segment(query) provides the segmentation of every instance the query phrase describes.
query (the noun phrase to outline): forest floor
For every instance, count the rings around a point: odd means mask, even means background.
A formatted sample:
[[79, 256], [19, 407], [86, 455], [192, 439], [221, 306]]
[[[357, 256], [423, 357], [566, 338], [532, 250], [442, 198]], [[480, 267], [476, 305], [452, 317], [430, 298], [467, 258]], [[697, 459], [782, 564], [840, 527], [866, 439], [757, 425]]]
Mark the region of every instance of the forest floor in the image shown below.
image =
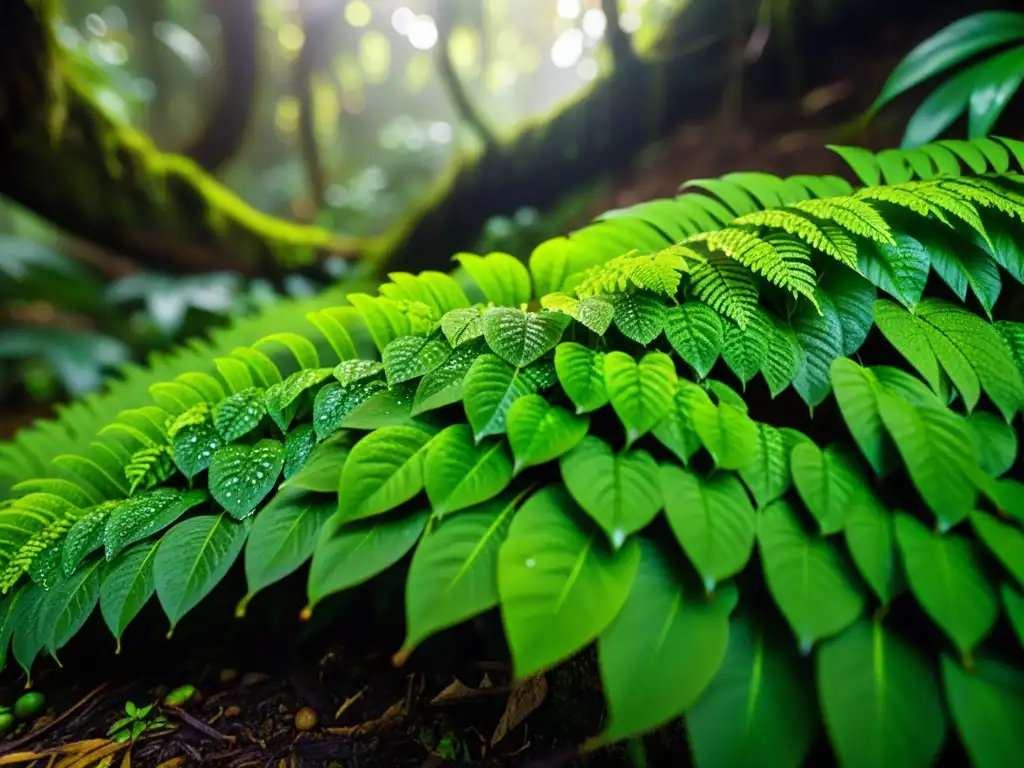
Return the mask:
[[[496, 653], [464, 638], [480, 627], [468, 627], [444, 637], [441, 652], [396, 670], [389, 656], [402, 637], [369, 636], [350, 625], [298, 653], [295, 647], [233, 628], [224, 633], [200, 637], [187, 649], [178, 641], [168, 644], [158, 637], [149, 651], [117, 658], [109, 655], [109, 636], [63, 659], [67, 672], [48, 662], [34, 686], [49, 698], [46, 713], [0, 742], [0, 765], [16, 764], [18, 752], [34, 765], [83, 768], [94, 763], [84, 750], [91, 745], [97, 761], [105, 755], [111, 765], [162, 766], [366, 766], [427, 768], [446, 765], [539, 766], [618, 766], [632, 764], [624, 746], [579, 758], [574, 747], [599, 731], [604, 715], [594, 658], [587, 655], [517, 688], [509, 685], [509, 670]], [[922, 39], [919, 30], [892, 29], [872, 48], [836, 49], [823, 66], [828, 84], [791, 101], [759, 102], [756, 93], [745, 94], [742, 115], [682, 126], [671, 138], [646, 153], [635, 169], [617, 180], [614, 193], [596, 205], [593, 213], [675, 193], [681, 180], [715, 176], [740, 169], [777, 173], [844, 173], [844, 165], [822, 146], [831, 140], [877, 147], [898, 145], [902, 121], [882, 123], [868, 135], [835, 135], [834, 127], [854, 118], [870, 103], [897, 59], [895, 40]], [[123, 716], [127, 700], [140, 706], [160, 700], [170, 686], [194, 684], [200, 695], [179, 709], [165, 710], [174, 731], [145, 733], [130, 749], [104, 741], [110, 725]], [[684, 734], [677, 724], [645, 741], [651, 766], [687, 764]], [[24, 683], [7, 670], [7, 687], [0, 687], [0, 703], [10, 704]], [[295, 716], [304, 706], [317, 714], [310, 730], [298, 730]]]

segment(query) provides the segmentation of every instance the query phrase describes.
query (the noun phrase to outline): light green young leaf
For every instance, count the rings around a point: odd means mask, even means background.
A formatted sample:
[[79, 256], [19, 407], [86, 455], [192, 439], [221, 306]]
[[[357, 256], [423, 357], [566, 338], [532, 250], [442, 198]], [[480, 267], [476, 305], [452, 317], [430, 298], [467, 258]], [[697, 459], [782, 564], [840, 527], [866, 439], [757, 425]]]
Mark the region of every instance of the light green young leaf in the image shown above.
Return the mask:
[[544, 670], [571, 656], [598, 637], [618, 614], [629, 594], [639, 564], [639, 548], [633, 540], [614, 553], [599, 540], [601, 533], [590, 526], [565, 489], [559, 486], [547, 486], [529, 498], [513, 519], [507, 538], [501, 546], [498, 559], [498, 583], [502, 618], [511, 650], [515, 677], [522, 678]]
[[557, 346], [554, 360], [558, 379], [563, 389], [576, 407], [576, 414], [584, 414], [598, 409], [609, 403], [604, 381], [604, 353], [591, 350], [583, 345], [572, 342], [564, 342]]
[[875, 323], [892, 346], [906, 358], [928, 383], [934, 392], [939, 393], [942, 389], [942, 369], [930, 344], [922, 321], [892, 302], [879, 299], [875, 304]]
[[704, 479], [696, 474], [670, 464], [660, 466], [660, 482], [668, 521], [675, 536], [702, 579], [706, 592], [712, 593], [719, 583], [741, 571], [746, 565], [753, 551], [756, 525], [755, 512], [744, 489], [734, 475], [723, 473]]
[[182, 618], [204, 598], [228, 572], [241, 551], [251, 526], [251, 520], [234, 521], [229, 516], [222, 514], [217, 516], [202, 516], [191, 518], [177, 525], [165, 535], [156, 552], [153, 565], [153, 576], [158, 599], [170, 623], [170, 633]]
[[597, 437], [587, 436], [574, 448], [562, 457], [560, 464], [563, 481], [575, 501], [606, 533], [614, 550], [620, 549], [629, 536], [647, 526], [659, 512], [663, 504], [656, 463], [646, 451], [638, 450], [615, 453], [609, 445]]
[[337, 507], [332, 503], [315, 497], [287, 494], [279, 496], [255, 517], [245, 548], [244, 565], [247, 583], [247, 594], [239, 605], [238, 615], [244, 614], [245, 606], [257, 592], [289, 575], [303, 565], [312, 554], [321, 531]]
[[726, 654], [717, 674], [686, 715], [686, 728], [695, 763], [700, 768], [733, 768], [757, 765], [763, 768], [799, 768], [804, 765], [818, 728], [818, 714], [814, 693], [800, 660], [790, 644], [775, 636], [768, 636], [746, 615], [731, 621]]
[[645, 294], [635, 294], [618, 293], [609, 295], [614, 312], [614, 323], [622, 334], [633, 341], [645, 345], [652, 343], [665, 330], [666, 308], [662, 300]]
[[1024, 719], [1024, 677], [1020, 670], [995, 661], [981, 660], [969, 672], [946, 654], [942, 658], [942, 677], [951, 715], [961, 740], [970, 758], [971, 765], [980, 768], [999, 768], [1015, 764], [1024, 752], [1024, 730], [1020, 727]]
[[441, 320], [441, 328], [448, 342], [454, 349], [463, 344], [483, 336], [484, 332], [483, 318], [484, 314], [482, 310], [476, 307], [466, 307], [452, 310], [444, 314]]
[[394, 426], [380, 429], [367, 435], [352, 448], [342, 470], [340, 479], [338, 513], [340, 520], [347, 522], [381, 514], [397, 507], [415, 497], [423, 488], [423, 465], [427, 446], [433, 436], [429, 433], [409, 426]]
[[487, 311], [483, 319], [485, 340], [492, 351], [501, 358], [517, 368], [522, 368], [538, 359], [557, 345], [570, 321], [568, 316], [558, 312], [528, 312], [512, 307], [497, 307]]
[[153, 567], [156, 553], [162, 540], [140, 542], [123, 553], [104, 567], [99, 597], [101, 613], [108, 628], [116, 640], [119, 649], [122, 636], [126, 628], [152, 596], [155, 590]]
[[520, 398], [513, 403], [508, 412], [506, 428], [509, 442], [514, 459], [513, 473], [517, 474], [523, 469], [552, 461], [573, 448], [587, 435], [590, 422], [589, 417], [576, 415], [564, 409], [551, 405], [540, 395], [531, 394]]
[[522, 497], [505, 495], [440, 521], [419, 542], [410, 564], [405, 595], [407, 636], [396, 659], [404, 659], [425, 639], [442, 630], [456, 625], [499, 605], [497, 573], [499, 548], [506, 538], [512, 514]]
[[980, 473], [970, 436], [961, 417], [946, 409], [925, 406], [919, 407], [886, 389], [878, 393], [879, 413], [886, 428], [897, 447], [912, 481], [925, 502], [938, 519], [941, 527], [946, 530], [961, 521], [973, 507], [977, 494], [974, 478], [975, 472]]
[[808, 652], [816, 642], [842, 631], [861, 615], [865, 601], [840, 552], [827, 540], [812, 537], [802, 527], [795, 512], [787, 502], [780, 500], [771, 504], [759, 515], [757, 537], [762, 562], [769, 591], [795, 634], [802, 651]]
[[816, 658], [817, 680], [823, 715], [831, 743], [841, 764], [853, 768], [927, 768], [935, 763], [943, 743], [946, 727], [935, 671], [929, 661], [915, 648], [884, 628], [880, 623], [861, 620], [821, 646]]
[[369, 379], [374, 379], [384, 372], [384, 365], [380, 362], [375, 360], [349, 359], [340, 362], [333, 370], [333, 375], [341, 385], [345, 386]]
[[473, 342], [457, 346], [449, 357], [436, 368], [424, 376], [419, 382], [413, 400], [412, 415], [416, 415], [461, 401], [463, 397], [463, 387], [465, 379], [474, 361], [486, 351], [484, 339], [478, 339]]
[[790, 451], [782, 432], [767, 424], [757, 424], [758, 436], [755, 446], [755, 452], [752, 461], [739, 469], [740, 476], [754, 498], [758, 508], [762, 508], [786, 493], [791, 485], [790, 466]]
[[600, 742], [607, 743], [647, 732], [677, 717], [694, 704], [716, 674], [725, 657], [729, 634], [729, 616], [739, 598], [735, 589], [727, 589], [710, 601], [703, 596], [684, 589], [680, 575], [666, 556], [652, 542], [640, 540], [640, 564], [627, 600], [618, 614], [598, 640], [598, 660], [609, 711], [609, 724], [599, 738]]
[[869, 491], [864, 490], [855, 497], [846, 513], [844, 534], [847, 547], [856, 567], [883, 605], [888, 604], [905, 586], [897, 560], [894, 539], [893, 516]]
[[532, 290], [530, 275], [527, 267], [514, 257], [505, 253], [495, 252], [482, 257], [474, 254], [460, 253], [453, 257], [467, 272], [483, 293], [487, 301], [499, 306], [518, 306], [530, 301]]
[[474, 433], [474, 437], [478, 442], [485, 437], [505, 433], [508, 408], [520, 397], [537, 392], [536, 380], [523, 369], [516, 369], [495, 355], [486, 354], [478, 357], [471, 367], [463, 384], [463, 398], [466, 415]]
[[209, 496], [205, 490], [197, 490], [183, 493], [172, 488], [158, 488], [147, 493], [128, 499], [107, 517], [104, 527], [104, 543], [106, 560], [110, 561], [119, 553], [130, 545], [154, 534], [171, 524], [192, 508], [208, 500]]
[[960, 536], [932, 532], [908, 514], [898, 514], [895, 519], [895, 534], [910, 588], [922, 608], [950, 638], [962, 654], [967, 654], [988, 635], [997, 618], [998, 608], [995, 590], [986, 578], [970, 541]]
[[512, 462], [508, 447], [504, 440], [496, 439], [476, 443], [469, 425], [454, 424], [441, 431], [427, 447], [424, 468], [424, 486], [435, 517], [442, 517], [459, 510], [479, 504], [501, 493], [512, 480]]
[[824, 452], [811, 442], [805, 442], [793, 448], [790, 459], [793, 481], [804, 504], [818, 522], [821, 534], [826, 536], [844, 530], [847, 512], [858, 495], [866, 490], [862, 481], [851, 464], [835, 446], [828, 446]]
[[331, 383], [321, 389], [315, 398], [313, 412], [313, 423], [318, 439], [324, 440], [342, 427], [345, 417], [376, 394], [387, 391], [386, 383], [376, 380], [351, 383], [347, 385]]
[[218, 451], [211, 464], [209, 478], [209, 490], [214, 499], [236, 519], [242, 519], [250, 515], [274, 487], [284, 465], [284, 447], [280, 442], [273, 440], [263, 440], [253, 445], [230, 445]]
[[576, 314], [576, 319], [584, 326], [595, 333], [602, 336], [607, 332], [615, 316], [614, 302], [608, 297], [604, 296], [587, 297], [580, 302]]
[[389, 386], [393, 387], [404, 382], [423, 376], [436, 368], [445, 361], [451, 352], [451, 348], [443, 339], [415, 336], [403, 336], [392, 341], [383, 349], [382, 358]]
[[627, 353], [615, 351], [606, 354], [604, 361], [604, 375], [605, 387], [612, 406], [626, 430], [626, 441], [627, 447], [648, 432], [667, 416], [674, 400], [677, 378], [673, 362], [669, 356], [661, 352], [654, 351], [646, 353], [638, 363]]
[[665, 333], [670, 344], [685, 362], [691, 366], [700, 378], [707, 377], [718, 358], [724, 342], [724, 331], [722, 317], [704, 303], [697, 301], [688, 301], [680, 305], [668, 308], [665, 317]]
[[705, 389], [685, 379], [678, 379], [673, 405], [664, 419], [655, 426], [652, 431], [653, 436], [674, 454], [685, 466], [702, 445], [696, 426], [695, 411], [703, 409], [705, 421], [711, 421], [717, 418], [715, 411], [716, 407]]
[[718, 468], [734, 470], [738, 470], [750, 464], [756, 456], [758, 435], [757, 425], [746, 412], [727, 402], [722, 402], [710, 409], [701, 404], [691, 412], [696, 431]]
[[1017, 527], [1001, 522], [990, 514], [975, 510], [970, 513], [970, 521], [978, 537], [1003, 565], [1014, 577], [1020, 586], [1024, 586], [1024, 534]]
[[[307, 588], [309, 607], [313, 608], [327, 596], [361, 584], [386, 570], [400, 560], [410, 551], [422, 534], [430, 514], [428, 509], [362, 521], [353, 524], [344, 523], [337, 516], [328, 521], [321, 532], [313, 553]], [[339, 531], [336, 524], [342, 524]]]
[[213, 410], [213, 422], [218, 434], [225, 443], [230, 443], [247, 434], [256, 428], [266, 413], [266, 407], [264, 403], [264, 390], [256, 387], [249, 387], [226, 398], [216, 405]]
[[844, 421], [859, 449], [877, 475], [882, 476], [892, 465], [894, 448], [887, 434], [879, 412], [877, 396], [880, 385], [873, 372], [846, 358], [839, 358], [831, 366], [831, 379], [837, 402]]

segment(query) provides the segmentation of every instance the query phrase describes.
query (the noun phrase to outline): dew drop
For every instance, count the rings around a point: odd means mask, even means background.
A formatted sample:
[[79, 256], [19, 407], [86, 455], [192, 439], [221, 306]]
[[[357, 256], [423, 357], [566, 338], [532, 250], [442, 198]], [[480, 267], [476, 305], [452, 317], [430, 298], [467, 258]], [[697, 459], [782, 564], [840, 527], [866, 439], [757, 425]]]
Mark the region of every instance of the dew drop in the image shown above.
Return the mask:
[[532, 558], [528, 558], [525, 562], [525, 564], [527, 568], [531, 568], [535, 567], [536, 563], [536, 561]]

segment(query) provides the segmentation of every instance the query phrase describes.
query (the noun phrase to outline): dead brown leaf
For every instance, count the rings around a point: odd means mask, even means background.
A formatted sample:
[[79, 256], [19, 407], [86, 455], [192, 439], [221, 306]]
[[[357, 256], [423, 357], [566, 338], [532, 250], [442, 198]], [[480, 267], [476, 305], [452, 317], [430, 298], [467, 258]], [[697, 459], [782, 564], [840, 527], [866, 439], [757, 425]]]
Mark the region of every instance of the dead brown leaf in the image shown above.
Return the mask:
[[398, 722], [405, 717], [408, 710], [407, 701], [403, 699], [390, 706], [380, 717], [354, 726], [325, 728], [324, 731], [332, 735], [347, 736], [361, 736], [381, 730]]
[[454, 679], [453, 682], [446, 687], [430, 701], [430, 706], [441, 706], [457, 704], [476, 698], [480, 695], [479, 690], [467, 686], [457, 679]]
[[519, 725], [542, 704], [546, 697], [548, 690], [546, 679], [542, 674], [534, 677], [527, 678], [514, 684], [505, 709], [497, 725], [491, 740], [491, 746], [493, 747]]

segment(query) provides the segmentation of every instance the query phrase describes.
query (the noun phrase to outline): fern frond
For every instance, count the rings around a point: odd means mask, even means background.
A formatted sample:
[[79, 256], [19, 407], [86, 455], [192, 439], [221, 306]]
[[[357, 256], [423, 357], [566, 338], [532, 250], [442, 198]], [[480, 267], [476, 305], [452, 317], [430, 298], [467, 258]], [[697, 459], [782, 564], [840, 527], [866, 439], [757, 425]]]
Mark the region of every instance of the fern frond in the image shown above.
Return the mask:
[[690, 278], [690, 287], [694, 296], [722, 315], [735, 321], [741, 328], [745, 328], [751, 314], [757, 307], [759, 293], [756, 281], [752, 272], [741, 264], [723, 253], [712, 252], [705, 263], [696, 268]]
[[779, 209], [761, 211], [738, 218], [733, 222], [733, 226], [753, 226], [783, 230], [800, 238], [810, 246], [856, 270], [857, 252], [856, 243], [844, 230], [829, 224], [820, 225], [814, 221], [791, 210]]
[[972, 203], [962, 197], [941, 187], [938, 182], [919, 182], [910, 186], [914, 192], [938, 208], [962, 221], [977, 232], [988, 242], [988, 236], [979, 213]]
[[85, 514], [85, 509], [72, 509], [36, 532], [25, 542], [9, 560], [0, 575], [0, 592], [7, 593], [23, 574], [29, 571], [37, 557], [62, 539], [77, 520]]
[[946, 225], [951, 226], [942, 209], [932, 203], [918, 194], [906, 185], [899, 186], [878, 186], [862, 188], [855, 193], [856, 197], [861, 199], [887, 203], [910, 211], [925, 218], [934, 217]]
[[130, 482], [130, 494], [134, 495], [138, 489], [147, 490], [167, 480], [174, 471], [173, 455], [169, 446], [161, 445], [143, 449], [133, 454], [129, 463], [124, 470], [126, 479]]
[[628, 253], [609, 260], [605, 265], [587, 270], [583, 280], [574, 289], [579, 299], [605, 294], [625, 292], [631, 287], [673, 297], [678, 291], [682, 274], [691, 272], [694, 264], [702, 263], [704, 257], [692, 249], [680, 246], [674, 246], [652, 254]]
[[937, 183], [940, 188], [952, 194], [982, 207], [994, 209], [1005, 215], [1024, 221], [1024, 196], [1012, 190], [1002, 186], [987, 178], [971, 177], [942, 180]]
[[793, 207], [819, 219], [832, 222], [854, 234], [882, 243], [894, 245], [895, 241], [892, 235], [891, 229], [882, 216], [871, 206], [865, 202], [852, 197], [838, 197], [797, 202]]
[[[721, 251], [752, 271], [761, 275], [771, 282], [788, 291], [805, 296], [817, 307], [815, 296], [816, 276], [809, 262], [810, 253], [809, 248], [800, 249], [795, 246], [787, 251], [788, 257], [784, 257], [775, 246], [775, 242], [784, 242], [777, 238], [773, 241], [761, 238], [747, 231], [737, 228], [729, 228], [701, 234], [687, 239], [684, 243], [703, 243], [710, 251]], [[796, 242], [792, 237], [786, 236], [789, 241]]]

